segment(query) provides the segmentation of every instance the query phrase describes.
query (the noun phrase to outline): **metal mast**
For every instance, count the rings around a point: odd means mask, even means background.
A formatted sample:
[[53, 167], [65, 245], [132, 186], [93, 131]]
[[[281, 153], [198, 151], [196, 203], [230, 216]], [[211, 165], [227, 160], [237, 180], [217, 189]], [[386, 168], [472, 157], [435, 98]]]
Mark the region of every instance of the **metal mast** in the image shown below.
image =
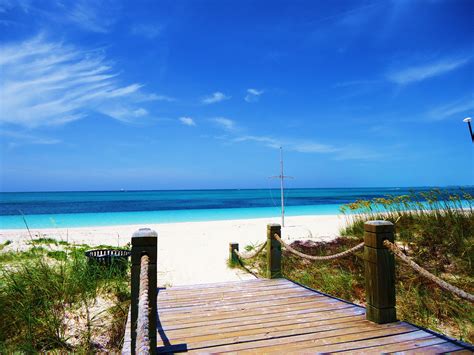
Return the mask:
[[281, 199], [281, 215], [282, 227], [284, 227], [285, 226], [284, 221], [285, 210], [284, 203], [284, 179], [288, 178], [292, 179], [293, 177], [284, 175], [284, 168], [282, 151], [282, 147], [280, 147], [280, 175], [276, 176], [272, 176], [271, 178], [278, 178], [280, 179]]

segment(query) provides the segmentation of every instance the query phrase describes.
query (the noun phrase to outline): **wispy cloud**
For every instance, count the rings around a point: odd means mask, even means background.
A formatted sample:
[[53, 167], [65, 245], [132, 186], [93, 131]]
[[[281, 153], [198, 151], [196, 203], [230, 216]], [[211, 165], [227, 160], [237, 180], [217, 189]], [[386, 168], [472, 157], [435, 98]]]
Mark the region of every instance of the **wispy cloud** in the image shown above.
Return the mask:
[[397, 84], [404, 85], [414, 83], [450, 72], [468, 63], [471, 58], [452, 58], [450, 59], [445, 59], [438, 61], [417, 66], [413, 66], [395, 71], [391, 72], [387, 76], [389, 80]]
[[224, 93], [220, 92], [215, 92], [210, 95], [202, 99], [202, 103], [206, 104], [210, 104], [217, 103], [222, 101], [227, 100], [231, 98], [230, 96], [226, 96]]
[[180, 117], [179, 120], [181, 123], [187, 126], [196, 126], [196, 124], [193, 118], [189, 117]]
[[219, 117], [211, 119], [211, 121], [218, 125], [221, 128], [227, 131], [235, 131], [237, 130], [237, 126], [235, 122], [235, 121], [232, 120], [227, 118], [222, 117]]
[[10, 147], [15, 146], [30, 144], [39, 145], [52, 145], [61, 143], [61, 140], [53, 138], [49, 138], [31, 134], [30, 133], [26, 133], [8, 130], [0, 129], [0, 137], [4, 137], [9, 140]]
[[136, 35], [144, 37], [148, 39], [154, 39], [160, 36], [162, 33], [164, 27], [162, 25], [156, 24], [145, 24], [141, 23], [143, 24], [133, 24], [130, 30], [133, 35]]
[[[89, 32], [104, 33], [110, 32], [120, 16], [121, 10], [121, 6], [118, 2], [111, 0], [103, 0], [99, 1], [89, 0], [76, 0], [46, 1], [36, 1], [26, 0], [12, 1], [4, 0], [0, 2], [0, 13], [7, 13], [18, 9], [21, 12], [15, 14], [15, 20], [10, 23], [26, 21], [30, 27], [35, 23], [43, 25], [44, 20], [67, 25], [72, 25]], [[18, 15], [23, 16], [21, 20]]]
[[84, 51], [72, 46], [46, 41], [41, 35], [28, 41], [4, 45], [0, 49], [0, 64], [4, 72], [0, 85], [2, 96], [0, 107], [0, 122], [13, 124], [31, 128], [41, 126], [62, 124], [80, 119], [92, 112], [98, 112], [122, 121], [131, 121], [148, 115], [147, 110], [140, 106], [144, 101], [164, 99], [142, 91], [143, 85], [138, 83], [121, 84], [118, 73], [113, 69], [113, 65], [100, 51]]
[[474, 94], [472, 95], [455, 101], [450, 103], [435, 107], [427, 113], [427, 117], [432, 120], [440, 120], [447, 119], [455, 115], [459, 115], [461, 119], [463, 115], [470, 115], [474, 109]]
[[301, 139], [280, 139], [269, 136], [260, 136], [248, 135], [246, 136], [240, 136], [233, 139], [234, 142], [246, 142], [250, 141], [263, 144], [268, 147], [276, 149], [282, 146], [284, 146], [286, 150], [298, 152], [303, 153], [331, 153], [339, 151], [337, 148], [330, 145], [322, 144], [314, 141]]
[[80, 0], [75, 2], [71, 10], [66, 12], [68, 15], [69, 20], [79, 27], [85, 30], [101, 33], [107, 33], [116, 22], [116, 17], [114, 13], [117, 9], [116, 4], [109, 1], [102, 1]]
[[247, 102], [255, 102], [259, 101], [260, 96], [264, 93], [264, 91], [251, 88], [249, 88], [248, 90], [247, 88], [247, 93], [244, 99]]

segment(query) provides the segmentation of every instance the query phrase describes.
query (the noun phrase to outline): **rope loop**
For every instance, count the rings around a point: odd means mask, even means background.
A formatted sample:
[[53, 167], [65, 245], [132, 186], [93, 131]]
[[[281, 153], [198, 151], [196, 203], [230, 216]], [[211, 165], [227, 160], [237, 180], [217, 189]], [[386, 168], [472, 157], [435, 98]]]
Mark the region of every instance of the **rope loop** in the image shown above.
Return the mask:
[[443, 289], [471, 302], [474, 302], [474, 295], [471, 294], [450, 284], [436, 276], [432, 274], [413, 261], [407, 256], [403, 253], [397, 245], [387, 240], [385, 240], [383, 244], [388, 249], [395, 255], [398, 257], [409, 266], [416, 271], [421, 275], [433, 282]]
[[136, 354], [150, 354], [149, 324], [149, 297], [148, 293], [149, 285], [148, 271], [149, 263], [149, 259], [148, 255], [143, 255], [141, 256], [139, 289], [138, 312], [136, 332], [137, 333], [136, 344]]
[[290, 252], [300, 257], [314, 261], [323, 261], [332, 260], [344, 257], [353, 253], [363, 248], [364, 246], [364, 242], [361, 243], [352, 248], [340, 253], [335, 254], [326, 256], [316, 256], [305, 254], [293, 248], [282, 240], [278, 234], [274, 234], [275, 239], [280, 242], [283, 247]]
[[241, 253], [237, 250], [234, 250], [235, 254], [241, 259], [245, 260], [254, 258], [255, 257], [261, 253], [265, 248], [266, 246], [266, 241], [259, 246], [259, 248], [253, 253], [247, 254]]

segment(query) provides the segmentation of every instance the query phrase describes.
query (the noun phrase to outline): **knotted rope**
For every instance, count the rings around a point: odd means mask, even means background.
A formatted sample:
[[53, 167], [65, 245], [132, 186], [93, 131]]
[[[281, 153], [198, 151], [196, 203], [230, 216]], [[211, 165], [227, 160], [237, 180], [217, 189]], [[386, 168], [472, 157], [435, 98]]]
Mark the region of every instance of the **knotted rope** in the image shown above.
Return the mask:
[[245, 254], [238, 251], [239, 250], [234, 250], [235, 253], [239, 258], [244, 260], [254, 258], [264, 250], [266, 245], [266, 242], [263, 242], [255, 252], [249, 254]]
[[315, 261], [319, 261], [332, 260], [344, 257], [353, 253], [364, 247], [364, 242], [361, 243], [352, 248], [340, 253], [326, 256], [316, 256], [305, 254], [293, 248], [282, 240], [278, 234], [274, 234], [275, 239], [280, 242], [283, 247], [290, 252], [303, 258]]
[[470, 294], [465, 291], [458, 288], [452, 285], [432, 274], [420, 266], [403, 253], [398, 246], [391, 242], [386, 239], [383, 244], [387, 248], [395, 255], [420, 274], [436, 284], [443, 289], [451, 292], [455, 294], [461, 298], [465, 299], [471, 302], [474, 302], [474, 295]]
[[149, 297], [148, 293], [149, 285], [148, 273], [149, 259], [148, 255], [143, 255], [141, 258], [139, 291], [138, 312], [136, 332], [137, 334], [135, 350], [137, 354], [150, 354], [149, 324]]

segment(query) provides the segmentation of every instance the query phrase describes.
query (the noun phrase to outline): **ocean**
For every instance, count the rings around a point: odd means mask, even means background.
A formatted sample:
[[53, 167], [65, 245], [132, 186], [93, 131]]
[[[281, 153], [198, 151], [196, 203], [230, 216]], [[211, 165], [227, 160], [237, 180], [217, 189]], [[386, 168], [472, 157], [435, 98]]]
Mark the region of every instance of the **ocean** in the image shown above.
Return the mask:
[[[92, 192], [44, 192], [0, 193], [0, 229], [18, 229], [25, 228], [25, 220], [30, 228], [61, 228], [153, 223], [161, 223], [275, 217], [280, 215], [280, 191], [276, 189], [230, 189], [228, 190], [178, 190], [156, 191], [114, 191]], [[361, 199], [408, 194], [412, 191], [427, 191], [431, 188], [303, 188], [285, 190], [286, 216], [338, 214], [342, 205]], [[474, 187], [465, 187], [465, 191], [474, 194]], [[459, 188], [448, 188], [454, 192], [460, 192]]]

